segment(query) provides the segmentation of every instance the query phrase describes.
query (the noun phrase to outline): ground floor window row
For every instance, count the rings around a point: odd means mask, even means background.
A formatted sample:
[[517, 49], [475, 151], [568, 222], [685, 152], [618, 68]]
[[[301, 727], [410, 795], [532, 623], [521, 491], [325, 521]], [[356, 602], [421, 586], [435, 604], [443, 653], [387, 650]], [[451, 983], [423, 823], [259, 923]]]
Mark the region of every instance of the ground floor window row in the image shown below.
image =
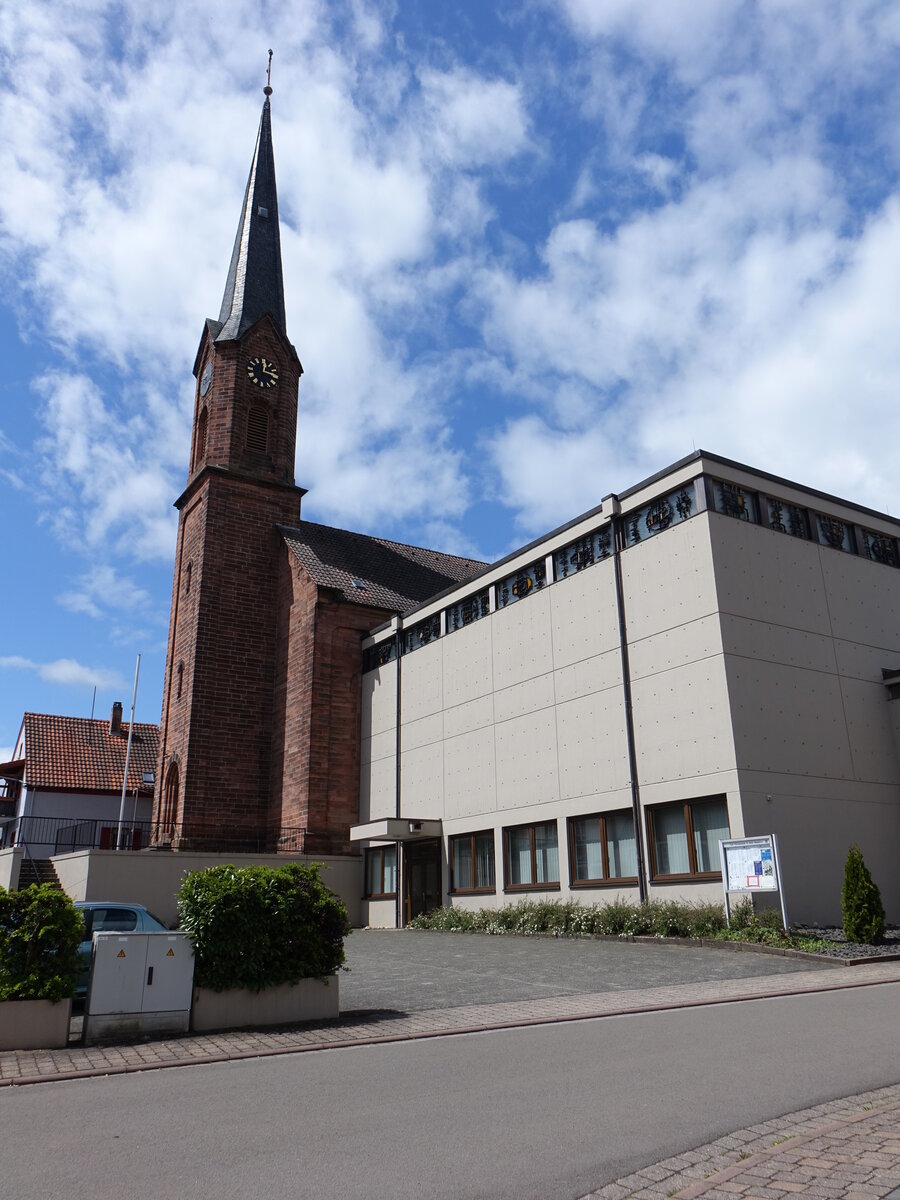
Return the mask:
[[[646, 812], [650, 881], [713, 879], [720, 877], [718, 842], [730, 836], [726, 798], [720, 795], [649, 807]], [[566, 823], [570, 887], [636, 886], [638, 874], [637, 848], [631, 809], [569, 818]], [[504, 892], [555, 890], [560, 888], [560, 865], [557, 821], [510, 826], [502, 830]], [[450, 894], [496, 893], [495, 843], [494, 830], [484, 830], [449, 838]], [[370, 848], [366, 856], [366, 896], [375, 899], [396, 897], [397, 877], [396, 845]]]

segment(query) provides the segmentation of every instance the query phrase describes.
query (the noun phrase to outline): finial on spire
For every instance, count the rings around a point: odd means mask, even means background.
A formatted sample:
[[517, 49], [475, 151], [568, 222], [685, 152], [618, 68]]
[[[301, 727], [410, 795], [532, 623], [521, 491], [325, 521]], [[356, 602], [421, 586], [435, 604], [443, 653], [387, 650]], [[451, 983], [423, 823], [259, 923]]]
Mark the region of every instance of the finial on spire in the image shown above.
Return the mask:
[[271, 86], [271, 74], [273, 51], [270, 47], [268, 51], [267, 83], [264, 89], [264, 93], [267, 97], [271, 95], [273, 90]]

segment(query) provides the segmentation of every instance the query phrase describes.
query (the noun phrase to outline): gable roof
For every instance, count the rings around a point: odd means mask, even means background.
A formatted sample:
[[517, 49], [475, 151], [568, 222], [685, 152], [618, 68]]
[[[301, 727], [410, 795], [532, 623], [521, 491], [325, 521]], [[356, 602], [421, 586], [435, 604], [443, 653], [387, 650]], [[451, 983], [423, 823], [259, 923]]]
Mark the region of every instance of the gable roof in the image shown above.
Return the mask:
[[398, 612], [405, 612], [454, 584], [462, 582], [483, 570], [487, 563], [304, 521], [294, 528], [281, 527], [281, 532], [289, 548], [317, 584], [338, 591], [346, 602]]
[[[80, 718], [25, 712], [23, 722], [25, 769], [29, 787], [65, 790], [119, 793], [122, 787], [129, 723], [122, 723], [118, 732], [111, 735], [108, 720]], [[142, 773], [156, 770], [159, 742], [159, 727], [148, 723], [135, 723], [128, 772], [128, 792], [150, 790], [142, 781]]]

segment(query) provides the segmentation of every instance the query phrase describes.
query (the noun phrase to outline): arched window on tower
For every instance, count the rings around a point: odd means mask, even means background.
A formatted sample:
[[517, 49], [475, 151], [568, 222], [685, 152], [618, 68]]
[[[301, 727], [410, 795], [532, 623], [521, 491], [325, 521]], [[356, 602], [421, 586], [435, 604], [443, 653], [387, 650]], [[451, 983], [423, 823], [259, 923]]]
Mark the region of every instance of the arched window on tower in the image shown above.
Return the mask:
[[169, 767], [165, 779], [161, 821], [163, 832], [167, 833], [174, 828], [177, 811], [179, 790], [179, 772], [177, 763], [172, 762]]
[[249, 409], [247, 427], [247, 448], [252, 451], [264, 453], [268, 450], [269, 415], [268, 409], [258, 406], [254, 406]]
[[195, 471], [205, 458], [207, 446], [208, 411], [205, 406], [201, 411], [198, 418], [195, 446], [194, 464], [193, 464]]

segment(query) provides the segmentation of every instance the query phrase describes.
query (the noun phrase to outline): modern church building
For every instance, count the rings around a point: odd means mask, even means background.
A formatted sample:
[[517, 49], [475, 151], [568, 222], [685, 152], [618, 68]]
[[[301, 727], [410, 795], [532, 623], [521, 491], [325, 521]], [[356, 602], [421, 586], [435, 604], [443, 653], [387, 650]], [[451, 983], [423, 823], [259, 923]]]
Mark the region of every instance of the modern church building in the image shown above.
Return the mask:
[[838, 917], [843, 863], [850, 843], [860, 843], [893, 920], [900, 920], [900, 705], [900, 521], [704, 452], [692, 455], [497, 563], [490, 565], [304, 521], [294, 469], [300, 360], [286, 330], [268, 88], [220, 314], [205, 324], [193, 371], [197, 381], [189, 476], [181, 497], [154, 812], [156, 848], [189, 849], [244, 844], [278, 853], [339, 856], [356, 865], [363, 923], [393, 927], [434, 904], [500, 905], [520, 897], [722, 898], [718, 843], [724, 837], [777, 833], [790, 918], [826, 922]]

